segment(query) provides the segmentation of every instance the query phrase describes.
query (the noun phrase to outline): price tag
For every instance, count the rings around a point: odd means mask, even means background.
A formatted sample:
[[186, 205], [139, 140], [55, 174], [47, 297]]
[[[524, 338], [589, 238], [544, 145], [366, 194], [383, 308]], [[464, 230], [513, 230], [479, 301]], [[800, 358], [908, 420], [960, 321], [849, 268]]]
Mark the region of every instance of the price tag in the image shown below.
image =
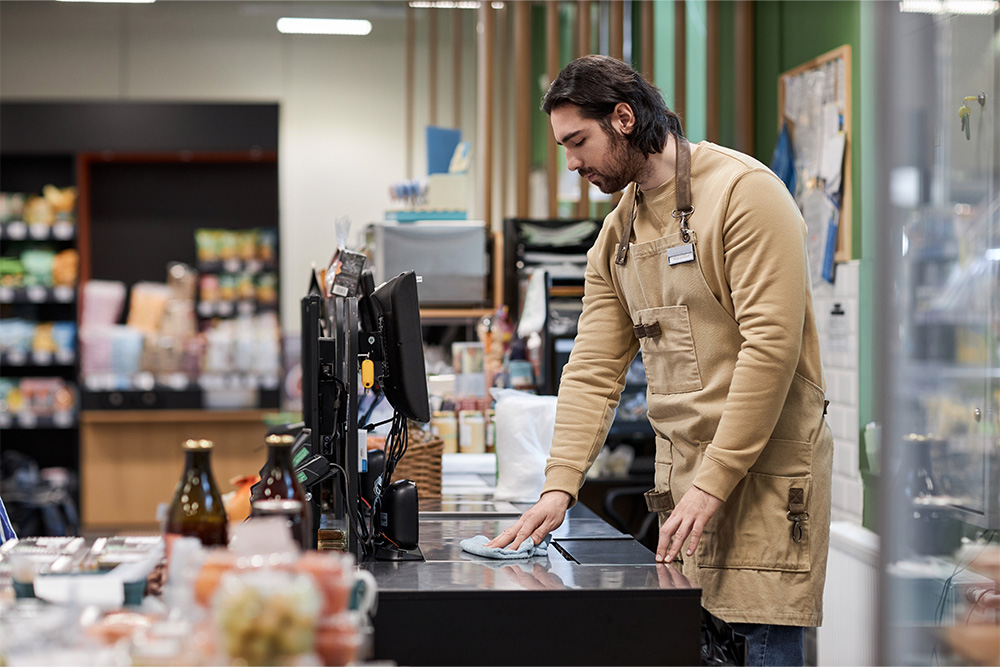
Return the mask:
[[73, 352], [69, 350], [58, 350], [55, 354], [55, 359], [58, 364], [69, 365], [73, 363], [75, 359], [75, 356]]
[[9, 414], [3, 411], [0, 415], [0, 429], [11, 428], [12, 420]]
[[52, 234], [54, 238], [61, 240], [68, 240], [73, 238], [75, 229], [74, 224], [67, 221], [59, 221], [54, 224], [52, 228]]
[[224, 261], [223, 264], [224, 271], [230, 273], [236, 273], [240, 271], [241, 267], [241, 263], [239, 259], [231, 258]]
[[73, 413], [69, 411], [61, 411], [53, 414], [53, 422], [56, 427], [61, 428], [70, 428], [73, 424]]
[[53, 295], [56, 300], [63, 303], [71, 302], [73, 300], [75, 292], [73, 287], [65, 286], [58, 286], [53, 289]]
[[32, 239], [39, 240], [43, 240], [49, 238], [51, 232], [51, 228], [49, 225], [42, 223], [32, 223], [29, 228], [29, 234]]
[[8, 224], [7, 229], [7, 237], [13, 240], [23, 240], [27, 235], [27, 227], [24, 222], [18, 221], [13, 221]]
[[9, 352], [7, 356], [7, 360], [10, 365], [20, 366], [25, 364], [27, 360], [27, 356], [25, 352], [18, 349], [14, 349]]
[[214, 311], [214, 306], [213, 302], [202, 301], [198, 303], [197, 309], [199, 316], [204, 317], [211, 317]]
[[32, 359], [34, 364], [43, 366], [52, 364], [53, 356], [51, 352], [45, 351], [37, 350], [32, 352]]
[[30, 302], [37, 303], [42, 303], [46, 301], [48, 296], [48, 290], [44, 287], [35, 285], [27, 288], [27, 297]]
[[256, 309], [256, 304], [252, 301], [244, 300], [238, 302], [237, 307], [237, 312], [242, 315], [251, 315], [255, 313]]
[[229, 301], [226, 301], [217, 303], [217, 312], [219, 316], [224, 317], [228, 317], [232, 315], [234, 311], [234, 306], [233, 302]]
[[0, 287], [0, 302], [9, 303], [14, 301], [15, 292], [13, 288], [7, 287]]
[[18, 420], [21, 427], [27, 429], [32, 429], [36, 427], [37, 423], [37, 417], [33, 413], [27, 412], [23, 412], [18, 415]]

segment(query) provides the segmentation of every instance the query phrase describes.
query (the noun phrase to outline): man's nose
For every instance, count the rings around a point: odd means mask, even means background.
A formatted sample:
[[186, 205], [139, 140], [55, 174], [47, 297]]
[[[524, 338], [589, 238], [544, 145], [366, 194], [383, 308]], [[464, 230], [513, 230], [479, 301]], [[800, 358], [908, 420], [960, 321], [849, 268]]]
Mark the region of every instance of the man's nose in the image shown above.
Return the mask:
[[567, 151], [566, 154], [567, 168], [571, 171], [577, 171], [582, 164], [580, 160]]

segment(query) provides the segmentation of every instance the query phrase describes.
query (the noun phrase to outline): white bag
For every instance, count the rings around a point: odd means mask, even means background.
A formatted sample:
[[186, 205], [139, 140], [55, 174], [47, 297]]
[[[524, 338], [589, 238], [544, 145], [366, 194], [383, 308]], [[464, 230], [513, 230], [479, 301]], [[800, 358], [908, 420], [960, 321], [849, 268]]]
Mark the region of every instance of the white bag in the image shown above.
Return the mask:
[[497, 482], [494, 499], [512, 502], [534, 502], [539, 499], [545, 480], [544, 470], [553, 438], [557, 400], [555, 396], [539, 396], [516, 390], [495, 388], [490, 390], [495, 400], [497, 471]]

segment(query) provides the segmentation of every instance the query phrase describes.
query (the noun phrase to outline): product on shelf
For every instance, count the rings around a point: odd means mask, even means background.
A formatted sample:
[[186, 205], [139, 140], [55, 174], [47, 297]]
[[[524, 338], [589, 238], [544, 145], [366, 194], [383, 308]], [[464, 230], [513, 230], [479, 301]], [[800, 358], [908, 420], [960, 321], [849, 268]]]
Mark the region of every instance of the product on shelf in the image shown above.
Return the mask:
[[66, 364], [71, 362], [75, 356], [76, 338], [76, 326], [74, 322], [44, 322], [38, 323], [18, 318], [0, 319], [0, 354], [4, 355], [6, 363], [12, 365], [22, 365], [30, 363], [37, 365], [44, 365], [54, 363]]
[[70, 287], [75, 286], [78, 278], [79, 268], [79, 253], [74, 249], [67, 249], [56, 253], [52, 260], [51, 275], [52, 284], [56, 286], [65, 286]]
[[13, 221], [21, 221], [23, 217], [23, 213], [26, 195], [22, 193], [1, 192], [0, 195], [0, 223], [5, 223]]
[[168, 301], [171, 296], [171, 289], [163, 283], [139, 282], [132, 287], [130, 295], [130, 304], [127, 322], [129, 326], [148, 334], [154, 334], [159, 330]]
[[0, 426], [5, 428], [11, 426], [15, 417], [21, 427], [36, 427], [38, 419], [52, 419], [55, 426], [69, 426], [73, 422], [77, 401], [75, 388], [61, 378], [30, 378], [0, 379]]
[[81, 329], [90, 326], [108, 326], [116, 324], [121, 316], [124, 305], [126, 290], [124, 283], [116, 281], [106, 281], [90, 280], [83, 286], [82, 305], [80, 320]]
[[39, 247], [26, 249], [22, 253], [20, 259], [25, 271], [22, 281], [25, 286], [31, 285], [51, 286], [53, 282], [53, 262], [55, 254], [52, 249]]

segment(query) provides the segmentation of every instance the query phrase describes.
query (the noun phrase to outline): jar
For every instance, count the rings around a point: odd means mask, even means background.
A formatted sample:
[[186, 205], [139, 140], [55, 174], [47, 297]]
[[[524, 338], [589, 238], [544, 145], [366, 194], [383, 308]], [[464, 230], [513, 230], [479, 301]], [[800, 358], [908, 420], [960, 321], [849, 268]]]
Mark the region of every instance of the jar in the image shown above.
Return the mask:
[[459, 413], [459, 451], [463, 453], [485, 453], [486, 449], [485, 442], [485, 422], [483, 414], [478, 411], [464, 410]]
[[495, 410], [491, 409], [486, 410], [485, 425], [485, 451], [488, 453], [495, 453], [496, 435], [496, 425]]
[[443, 453], [456, 453], [459, 451], [458, 440], [458, 424], [454, 412], [446, 411], [437, 411], [433, 413], [431, 424], [432, 428], [436, 430], [438, 437], [442, 439], [444, 444]]

